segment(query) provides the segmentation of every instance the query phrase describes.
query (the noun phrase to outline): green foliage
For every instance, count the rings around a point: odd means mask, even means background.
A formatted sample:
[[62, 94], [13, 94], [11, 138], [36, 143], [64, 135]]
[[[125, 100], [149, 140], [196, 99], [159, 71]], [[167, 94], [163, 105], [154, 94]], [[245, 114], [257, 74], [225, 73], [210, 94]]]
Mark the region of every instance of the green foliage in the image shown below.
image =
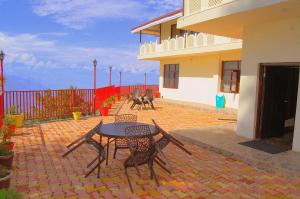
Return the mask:
[[12, 115], [14, 115], [18, 114], [17, 107], [15, 106], [10, 106], [12, 107], [8, 108], [8, 113]]
[[79, 90], [76, 90], [76, 87], [71, 86], [70, 88], [66, 90], [56, 91], [55, 92], [50, 90], [46, 91], [42, 96], [40, 93], [36, 93], [35, 97], [37, 101], [37, 104], [40, 104], [40, 106], [34, 107], [35, 117], [38, 118], [47, 118], [49, 121], [49, 118], [59, 118], [67, 116], [69, 116], [74, 112], [80, 111], [81, 112], [87, 115], [90, 111], [91, 113], [92, 102], [87, 102], [85, 99], [86, 97], [84, 93]]
[[0, 192], [0, 199], [22, 199], [23, 197], [23, 195], [21, 193], [14, 189], [1, 189]]
[[15, 125], [16, 121], [14, 120], [16, 119], [10, 116], [12, 115], [8, 114], [6, 116], [5, 114], [4, 123], [5, 126]]

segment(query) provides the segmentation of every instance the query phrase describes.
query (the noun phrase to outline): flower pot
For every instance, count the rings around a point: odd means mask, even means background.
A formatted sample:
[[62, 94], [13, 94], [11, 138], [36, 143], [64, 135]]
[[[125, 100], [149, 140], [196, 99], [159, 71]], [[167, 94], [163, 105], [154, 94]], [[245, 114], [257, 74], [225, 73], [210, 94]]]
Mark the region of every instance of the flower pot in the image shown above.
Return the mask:
[[12, 171], [9, 171], [9, 174], [6, 176], [2, 178], [0, 178], [0, 189], [7, 188], [5, 189], [9, 188], [10, 184], [10, 180], [12, 176]]
[[155, 98], [160, 98], [160, 92], [155, 92], [154, 95]]
[[119, 94], [116, 99], [119, 101], [121, 100], [121, 96]]
[[0, 156], [0, 165], [2, 165], [9, 169], [13, 168], [12, 167], [13, 160], [14, 156], [14, 152], [10, 153], [12, 154]]
[[73, 116], [74, 120], [80, 120], [81, 116], [81, 112], [73, 112]]
[[10, 139], [13, 134], [15, 133], [16, 129], [16, 125], [8, 125], [10, 126], [5, 126], [5, 127], [7, 130], [7, 134], [5, 135], [5, 139]]
[[14, 142], [8, 142], [7, 148], [10, 152], [11, 151], [14, 149]]
[[23, 126], [24, 116], [23, 114], [15, 114], [10, 116], [15, 122], [16, 127], [18, 128]]
[[108, 112], [109, 108], [107, 107], [103, 107], [101, 110], [101, 115], [104, 116], [108, 116]]

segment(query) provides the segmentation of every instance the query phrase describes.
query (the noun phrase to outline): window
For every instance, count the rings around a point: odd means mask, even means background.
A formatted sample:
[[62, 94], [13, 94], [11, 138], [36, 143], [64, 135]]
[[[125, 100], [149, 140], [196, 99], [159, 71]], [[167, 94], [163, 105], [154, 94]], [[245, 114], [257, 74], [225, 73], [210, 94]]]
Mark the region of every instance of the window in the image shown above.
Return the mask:
[[167, 64], [165, 65], [164, 66], [164, 88], [172, 88], [176, 89], [178, 88], [179, 72], [179, 65], [177, 64]]
[[221, 88], [221, 92], [230, 93], [239, 93], [240, 75], [240, 69], [241, 61], [224, 61], [222, 64], [222, 71]]
[[177, 30], [177, 26], [178, 25], [175, 24], [171, 25], [171, 38], [176, 38], [177, 35], [179, 37], [184, 35], [186, 31], [178, 29]]

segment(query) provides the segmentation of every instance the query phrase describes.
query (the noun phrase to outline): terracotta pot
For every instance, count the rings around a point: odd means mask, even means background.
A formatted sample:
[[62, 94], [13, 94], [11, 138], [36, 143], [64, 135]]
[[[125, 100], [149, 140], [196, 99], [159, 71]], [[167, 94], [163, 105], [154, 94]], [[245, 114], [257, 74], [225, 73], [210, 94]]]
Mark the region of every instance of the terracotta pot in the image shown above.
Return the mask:
[[13, 134], [15, 133], [16, 129], [16, 125], [11, 125], [4, 127], [7, 129], [7, 133], [5, 137], [5, 139], [10, 139]]
[[155, 98], [160, 98], [160, 92], [155, 92], [154, 95]]
[[101, 110], [101, 115], [104, 116], [108, 116], [108, 112], [109, 108], [107, 107], [103, 107]]
[[0, 189], [7, 188], [5, 189], [9, 188], [10, 184], [10, 180], [12, 176], [12, 171], [8, 171], [10, 172], [9, 175], [6, 176], [2, 178], [0, 178]]
[[14, 142], [7, 142], [7, 148], [10, 152], [11, 151], [14, 149]]
[[13, 153], [8, 155], [2, 156], [0, 156], [0, 165], [2, 165], [9, 169], [13, 168], [12, 167], [13, 160], [14, 156], [14, 151]]

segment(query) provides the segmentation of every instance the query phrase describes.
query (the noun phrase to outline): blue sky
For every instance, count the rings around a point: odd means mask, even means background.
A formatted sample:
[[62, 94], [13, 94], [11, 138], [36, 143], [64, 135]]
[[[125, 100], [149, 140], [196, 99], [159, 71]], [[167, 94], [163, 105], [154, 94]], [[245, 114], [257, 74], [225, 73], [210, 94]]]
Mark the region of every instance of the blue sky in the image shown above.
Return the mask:
[[1, 19], [0, 32], [0, 49], [5, 52], [5, 74], [7, 79], [6, 88], [20, 90], [50, 88], [55, 89], [66, 88], [72, 85], [82, 88], [91, 88], [93, 84], [93, 74], [92, 59], [98, 59], [97, 80], [98, 87], [107, 85], [108, 79], [108, 65], [113, 66], [113, 83], [118, 84], [118, 77], [119, 71], [123, 72], [123, 84], [143, 83], [144, 71], [148, 74], [148, 83], [158, 83], [158, 62], [144, 61], [138, 61], [136, 57], [138, 53], [139, 36], [130, 34], [131, 28], [152, 18], [181, 7], [181, 0], [0, 0]]

